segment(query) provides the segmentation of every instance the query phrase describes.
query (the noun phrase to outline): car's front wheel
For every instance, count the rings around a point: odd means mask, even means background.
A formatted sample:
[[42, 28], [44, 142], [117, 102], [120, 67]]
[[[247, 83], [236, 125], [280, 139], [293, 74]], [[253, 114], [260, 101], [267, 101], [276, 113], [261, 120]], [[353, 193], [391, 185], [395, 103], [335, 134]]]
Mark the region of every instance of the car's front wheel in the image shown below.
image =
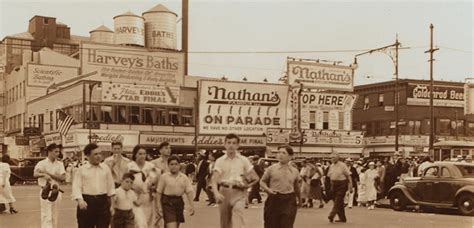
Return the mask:
[[469, 194], [465, 193], [461, 195], [460, 195], [457, 201], [457, 205], [459, 210], [461, 214], [468, 216], [474, 216], [474, 194]]
[[407, 200], [404, 194], [400, 191], [396, 191], [392, 193], [391, 192], [389, 199], [390, 197], [390, 204], [392, 208], [393, 209], [397, 211], [402, 211], [406, 209], [407, 201]]

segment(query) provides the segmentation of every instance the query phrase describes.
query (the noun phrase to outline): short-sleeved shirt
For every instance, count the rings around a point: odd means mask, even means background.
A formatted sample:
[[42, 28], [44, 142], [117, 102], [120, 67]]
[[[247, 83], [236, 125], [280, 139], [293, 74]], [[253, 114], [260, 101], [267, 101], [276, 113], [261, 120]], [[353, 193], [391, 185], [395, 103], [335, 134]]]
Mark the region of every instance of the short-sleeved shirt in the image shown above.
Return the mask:
[[277, 163], [267, 168], [260, 181], [266, 183], [268, 187], [274, 191], [279, 193], [286, 194], [295, 192], [294, 188], [295, 182], [299, 182], [300, 178], [299, 173], [297, 169], [289, 165], [282, 165], [279, 163]]
[[330, 165], [329, 169], [328, 174], [327, 176], [333, 181], [343, 180], [347, 180], [347, 176], [350, 176], [350, 173], [348, 168], [343, 162], [339, 162], [339, 161], [335, 163]]
[[128, 163], [130, 163], [130, 160], [120, 155], [118, 156], [121, 156], [120, 161], [119, 159], [120, 162], [116, 164], [116, 161], [114, 157], [116, 155], [113, 155], [105, 159], [103, 163], [107, 165], [110, 169], [115, 183], [120, 183], [124, 174], [127, 172], [128, 168]]
[[188, 177], [184, 174], [180, 172], [175, 176], [173, 175], [169, 172], [168, 172], [164, 174], [160, 177], [160, 178], [157, 189], [157, 192], [161, 194], [173, 196], [181, 196], [185, 193], [189, 193], [193, 191], [193, 188], [191, 182]]
[[[46, 158], [37, 163], [34, 169], [34, 172], [39, 171], [44, 173], [46, 172], [55, 175], [61, 175], [66, 174], [66, 172], [63, 163], [60, 161], [56, 160], [52, 163], [49, 158]], [[38, 178], [38, 185], [41, 186], [45, 186], [47, 182], [47, 179], [43, 177], [39, 177], [41, 178]], [[57, 180], [51, 179], [50, 182], [52, 184], [58, 184]]]
[[129, 191], [124, 190], [121, 186], [115, 190], [115, 194], [113, 198], [115, 202], [114, 206], [116, 209], [125, 210], [129, 210], [133, 208], [133, 202], [137, 201], [138, 198], [136, 193], [132, 190], [127, 190]]
[[249, 160], [245, 157], [237, 153], [233, 159], [229, 158], [227, 154], [223, 156], [216, 160], [214, 167], [214, 171], [220, 174], [218, 182], [220, 183], [223, 182], [235, 184], [243, 182], [243, 177], [247, 174], [252, 171], [253, 167]]

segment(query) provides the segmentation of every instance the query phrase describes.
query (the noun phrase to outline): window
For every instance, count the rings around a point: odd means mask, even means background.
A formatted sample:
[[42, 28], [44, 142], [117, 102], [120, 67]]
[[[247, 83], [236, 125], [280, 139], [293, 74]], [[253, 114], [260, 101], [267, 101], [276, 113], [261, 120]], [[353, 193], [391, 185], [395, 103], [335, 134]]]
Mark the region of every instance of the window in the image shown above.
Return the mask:
[[424, 119], [422, 124], [421, 133], [427, 135], [431, 134], [430, 133], [430, 119]]
[[147, 108], [143, 108], [143, 118], [142, 122], [146, 124], [153, 124], [153, 108], [149, 107], [145, 107]]
[[28, 127], [29, 125], [29, 127], [33, 127], [32, 124], [32, 117], [29, 117]]
[[44, 128], [44, 114], [39, 114], [38, 117], [39, 131], [42, 132], [43, 132]]
[[99, 110], [99, 106], [95, 105], [92, 105], [90, 109], [89, 105], [86, 105], [86, 109], [87, 111], [86, 115], [86, 119], [88, 122], [91, 118], [91, 121], [96, 122], [100, 121], [100, 115], [101, 115]]
[[421, 133], [421, 121], [414, 121], [414, 134], [416, 135], [420, 135]]
[[106, 123], [113, 123], [114, 121], [112, 113], [112, 106], [108, 105], [103, 105], [102, 107], [101, 105], [102, 116], [102, 120]]
[[127, 113], [126, 106], [117, 106], [116, 109], [117, 122], [119, 123], [123, 123], [123, 124], [127, 123]]
[[425, 170], [424, 176], [429, 177], [437, 177], [438, 173], [438, 167], [434, 166], [435, 167], [429, 167], [429, 168]]
[[49, 22], [48, 18], [44, 18], [44, 24], [49, 24]]
[[312, 129], [316, 129], [316, 111], [310, 111], [309, 120], [309, 128]]
[[449, 134], [450, 133], [451, 121], [448, 119], [439, 119], [439, 126], [437, 130], [437, 133], [445, 134]]
[[52, 131], [53, 131], [54, 127], [53, 116], [53, 111], [50, 111], [49, 116], [50, 114], [49, 121], [50, 119], [49, 123], [51, 124], [49, 124], [50, 126], [49, 130]]
[[369, 97], [367, 94], [364, 98], [364, 106], [363, 110], [365, 110], [369, 109]]
[[167, 123], [166, 114], [166, 110], [162, 109], [156, 109], [155, 115], [157, 116], [155, 118], [156, 124], [161, 125], [166, 125]]
[[361, 124], [361, 130], [366, 131], [367, 129], [367, 125], [365, 124]]
[[346, 113], [342, 112], [337, 113], [339, 114], [338, 119], [338, 125], [339, 125], [338, 129], [343, 130], [344, 128], [344, 118], [345, 114]]
[[140, 107], [136, 106], [131, 106], [130, 109], [130, 123], [133, 124], [139, 124], [140, 122]]
[[171, 125], [179, 125], [179, 119], [178, 117], [179, 109], [175, 108], [171, 108], [168, 113], [169, 119]]
[[414, 121], [408, 121], [408, 134], [413, 135], [414, 133], [414, 125], [415, 127]]
[[381, 127], [381, 122], [379, 121], [377, 121], [373, 123], [374, 127], [374, 135], [381, 135], [381, 130], [382, 132]]
[[33, 116], [33, 127], [36, 127], [36, 116]]
[[368, 135], [372, 136], [374, 131], [373, 130], [373, 126], [372, 122], [368, 122], [370, 123], [367, 123], [366, 129], [367, 127], [366, 131], [367, 129], [367, 135]]
[[329, 129], [329, 112], [325, 111], [323, 113], [323, 129]]
[[448, 169], [449, 168], [443, 167], [442, 168], [441, 176], [444, 177], [451, 177], [450, 173]]
[[378, 95], [379, 101], [379, 106], [383, 106], [384, 104], [384, 94], [383, 93]]
[[188, 126], [193, 125], [193, 110], [191, 109], [181, 109], [181, 124]]
[[474, 122], [471, 122], [467, 123], [467, 126], [466, 131], [467, 135], [473, 136], [474, 134]]

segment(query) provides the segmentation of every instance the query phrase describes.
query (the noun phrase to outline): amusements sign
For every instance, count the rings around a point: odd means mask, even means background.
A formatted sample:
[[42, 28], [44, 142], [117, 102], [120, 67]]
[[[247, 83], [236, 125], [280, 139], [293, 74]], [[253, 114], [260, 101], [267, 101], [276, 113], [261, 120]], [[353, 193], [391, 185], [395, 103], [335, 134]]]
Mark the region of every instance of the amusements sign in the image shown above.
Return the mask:
[[288, 82], [291, 86], [296, 83], [302, 83], [306, 87], [312, 88], [332, 90], [343, 91], [353, 91], [353, 81], [354, 83], [353, 68], [346, 66], [341, 66], [329, 64], [324, 64], [318, 63], [314, 61], [288, 61], [288, 74], [289, 78]]
[[[158, 145], [164, 142], [169, 142], [173, 146], [194, 146], [196, 142], [195, 141], [195, 136], [191, 135], [171, 135], [161, 134], [157, 135], [153, 134], [140, 134], [140, 144], [145, 145]], [[198, 146], [205, 147], [223, 147], [225, 142], [225, 136], [203, 135], [199, 135], [197, 142]], [[240, 147], [262, 147], [266, 146], [266, 141], [265, 137], [261, 136], [240, 136]]]
[[48, 87], [54, 83], [57, 83], [71, 79], [78, 76], [78, 68], [74, 67], [64, 67], [48, 65], [43, 65], [33, 64], [29, 63], [27, 67], [28, 76], [27, 79], [27, 85], [30, 86], [44, 87]]
[[[451, 107], [464, 107], [464, 91], [463, 87], [459, 87], [439, 86], [435, 85], [433, 93], [433, 102], [434, 106]], [[410, 105], [429, 106], [430, 98], [430, 86], [426, 84], [409, 84], [407, 94], [407, 104]]]
[[179, 87], [175, 87], [148, 85], [143, 85], [123, 84], [104, 82], [102, 88], [102, 101], [107, 102], [129, 103], [138, 104], [163, 105], [169, 105], [174, 106], [179, 105]]
[[83, 42], [81, 50], [81, 62], [83, 71], [82, 75], [96, 71], [99, 73], [88, 79], [109, 82], [124, 83], [135, 84], [178, 86], [183, 85], [184, 67], [183, 53], [177, 52], [169, 52], [149, 51], [143, 48], [123, 47], [115, 45], [105, 45]]
[[286, 113], [288, 90], [287, 85], [274, 84], [270, 84], [221, 81], [204, 81], [200, 83], [199, 94], [200, 98], [199, 119], [199, 130], [200, 134], [220, 134], [233, 133], [245, 135], [261, 135], [266, 132], [266, 128], [284, 128], [286, 124]]

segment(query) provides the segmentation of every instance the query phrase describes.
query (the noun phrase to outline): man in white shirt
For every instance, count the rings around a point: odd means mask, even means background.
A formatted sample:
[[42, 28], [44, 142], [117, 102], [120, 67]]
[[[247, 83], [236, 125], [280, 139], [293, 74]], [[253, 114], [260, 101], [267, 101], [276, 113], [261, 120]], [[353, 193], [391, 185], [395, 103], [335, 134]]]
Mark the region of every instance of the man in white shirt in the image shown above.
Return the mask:
[[432, 162], [430, 157], [428, 156], [427, 156], [423, 159], [422, 163], [418, 166], [418, 176], [423, 176], [424, 171]]
[[[37, 163], [34, 169], [34, 177], [38, 179], [38, 185], [42, 187], [45, 191], [41, 190], [46, 194], [41, 194], [40, 200], [41, 214], [41, 228], [53, 228], [58, 227], [58, 221], [59, 205], [62, 198], [62, 194], [59, 190], [59, 183], [65, 180], [66, 173], [62, 162], [57, 160], [60, 152], [60, 150], [57, 144], [54, 143], [47, 146], [48, 157], [41, 161]], [[53, 189], [53, 191], [49, 191], [46, 189]], [[55, 198], [56, 193], [58, 198], [54, 199]]]
[[81, 166], [75, 174], [72, 187], [72, 198], [78, 202], [77, 212], [78, 228], [108, 228], [111, 220], [111, 212], [113, 209], [110, 204], [111, 200], [110, 197], [114, 196], [114, 181], [110, 170], [107, 165], [101, 163], [101, 152], [96, 143], [90, 143], [84, 147], [84, 155], [88, 157], [89, 163]]
[[238, 136], [234, 134], [228, 134], [225, 138], [225, 142], [226, 154], [219, 158], [215, 163], [212, 178], [212, 187], [216, 200], [219, 205], [220, 219], [221, 228], [240, 228], [244, 226], [243, 212], [246, 201], [246, 189], [258, 181], [258, 177], [254, 174], [256, 178], [253, 178], [250, 182], [248, 180], [253, 171], [253, 167], [248, 159], [237, 152], [240, 140]]
[[122, 155], [123, 150], [123, 146], [121, 142], [117, 141], [115, 141], [111, 143], [113, 154], [113, 155], [105, 159], [104, 162], [110, 169], [114, 180], [115, 188], [119, 187], [122, 180], [123, 175], [127, 172], [127, 166], [130, 161], [130, 160]]

